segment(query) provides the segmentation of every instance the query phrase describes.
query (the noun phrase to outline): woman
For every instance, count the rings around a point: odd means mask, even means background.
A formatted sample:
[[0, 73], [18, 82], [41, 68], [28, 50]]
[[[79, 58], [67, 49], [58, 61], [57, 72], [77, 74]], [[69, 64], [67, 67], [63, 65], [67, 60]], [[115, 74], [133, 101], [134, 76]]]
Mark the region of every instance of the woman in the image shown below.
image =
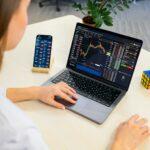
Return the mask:
[[[20, 150], [25, 149], [30, 150], [38, 150], [36, 149], [43, 150], [48, 149], [46, 145], [43, 141], [35, 126], [33, 124], [25, 115], [22, 111], [17, 108], [12, 102], [18, 102], [26, 100], [40, 100], [45, 103], [56, 107], [61, 109], [65, 109], [65, 106], [55, 101], [55, 96], [60, 96], [65, 100], [71, 103], [76, 104], [77, 95], [76, 91], [63, 82], [62, 82], [55, 85], [43, 87], [14, 88], [2, 89], [0, 91], [0, 150], [11, 149]], [[23, 35], [28, 21], [27, 13], [27, 9], [31, 0], [0, 0], [0, 65], [2, 65], [3, 54], [5, 50], [10, 50], [16, 47]], [[117, 131], [114, 142], [111, 149], [114, 150], [133, 150], [149, 136], [149, 128], [146, 124], [146, 119], [140, 118], [137, 114], [125, 122], [120, 125]]]

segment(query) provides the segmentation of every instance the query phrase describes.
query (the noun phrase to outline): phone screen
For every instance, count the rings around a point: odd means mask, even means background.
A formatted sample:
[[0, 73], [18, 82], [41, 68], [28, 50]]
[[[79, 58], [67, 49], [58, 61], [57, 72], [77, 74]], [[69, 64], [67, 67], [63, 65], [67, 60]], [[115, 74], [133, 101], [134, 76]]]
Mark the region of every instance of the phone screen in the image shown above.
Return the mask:
[[50, 58], [51, 54], [52, 42], [52, 36], [48, 35], [37, 35], [36, 40], [35, 50], [34, 59], [33, 67], [45, 68], [49, 68], [50, 66]]

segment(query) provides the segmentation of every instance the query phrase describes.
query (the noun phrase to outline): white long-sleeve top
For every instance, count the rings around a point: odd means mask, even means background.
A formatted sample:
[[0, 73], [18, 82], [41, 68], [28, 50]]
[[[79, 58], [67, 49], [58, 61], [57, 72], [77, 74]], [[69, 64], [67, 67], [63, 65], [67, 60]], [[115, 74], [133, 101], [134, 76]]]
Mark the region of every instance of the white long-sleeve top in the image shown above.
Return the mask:
[[48, 148], [47, 146], [42, 139], [42, 137], [41, 135], [35, 126], [32, 122], [26, 115], [23, 111], [22, 111], [16, 106], [8, 99], [6, 97], [6, 90], [4, 89], [0, 89], [0, 150], [48, 150]]

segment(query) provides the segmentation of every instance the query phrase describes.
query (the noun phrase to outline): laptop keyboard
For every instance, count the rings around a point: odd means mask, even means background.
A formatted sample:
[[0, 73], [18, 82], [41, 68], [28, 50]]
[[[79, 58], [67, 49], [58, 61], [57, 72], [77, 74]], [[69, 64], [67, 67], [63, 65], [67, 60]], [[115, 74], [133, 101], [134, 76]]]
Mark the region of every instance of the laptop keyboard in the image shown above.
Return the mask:
[[57, 83], [62, 81], [68, 84], [68, 85], [76, 90], [78, 94], [79, 94], [95, 101], [109, 107], [111, 106], [113, 102], [114, 102], [121, 92], [122, 91], [117, 90], [105, 85], [89, 79], [74, 73], [67, 70], [65, 71], [54, 79], [52, 81], [53, 83]]

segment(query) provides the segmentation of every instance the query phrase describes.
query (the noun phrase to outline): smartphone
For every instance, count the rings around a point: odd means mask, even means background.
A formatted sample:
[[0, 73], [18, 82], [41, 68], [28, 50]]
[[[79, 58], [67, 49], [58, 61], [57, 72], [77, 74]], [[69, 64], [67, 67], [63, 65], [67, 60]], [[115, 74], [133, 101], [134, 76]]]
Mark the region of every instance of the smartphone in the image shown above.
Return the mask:
[[50, 69], [51, 56], [52, 42], [52, 36], [50, 35], [37, 35], [36, 40], [35, 48], [34, 59], [32, 71], [35, 72], [44, 73], [48, 73]]

